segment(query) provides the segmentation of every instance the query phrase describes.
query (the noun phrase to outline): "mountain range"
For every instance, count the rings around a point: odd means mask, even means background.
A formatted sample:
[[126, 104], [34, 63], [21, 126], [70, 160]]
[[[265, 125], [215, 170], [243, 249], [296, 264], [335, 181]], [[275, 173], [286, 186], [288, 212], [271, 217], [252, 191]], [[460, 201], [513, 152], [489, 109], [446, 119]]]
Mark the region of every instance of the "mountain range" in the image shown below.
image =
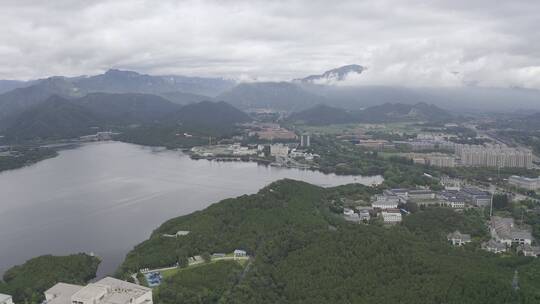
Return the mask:
[[[129, 71], [124, 71], [112, 69], [102, 74], [93, 76], [67, 77], [53, 77], [27, 82], [4, 81], [0, 83], [6, 88], [15, 88], [0, 95], [0, 120], [7, 117], [21, 112], [28, 108], [44, 101], [51, 96], [56, 95], [66, 98], [77, 98], [93, 93], [138, 93], [159, 95], [175, 103], [184, 104], [214, 99], [212, 97], [234, 86], [234, 81], [218, 78], [208, 78], [177, 76], [152, 76]], [[200, 94], [204, 93], [210, 96]]]
[[205, 101], [182, 106], [155, 95], [135, 93], [92, 93], [79, 98], [69, 99], [56, 95], [51, 96], [44, 101], [14, 116], [4, 120], [3, 130], [7, 140], [56, 139], [71, 138], [94, 133], [100, 130], [105, 130], [109, 128], [120, 128], [136, 125], [155, 124], [165, 126], [178, 126], [191, 129], [229, 129], [238, 123], [249, 121], [249, 116], [243, 112], [224, 102], [217, 102]]
[[367, 107], [386, 104], [405, 104], [414, 105], [419, 103], [432, 104], [455, 112], [468, 113], [491, 111], [513, 111], [517, 109], [540, 111], [540, 91], [528, 89], [483, 88], [477, 87], [433, 88], [412, 88], [384, 86], [352, 86], [328, 85], [346, 81], [350, 74], [361, 75], [370, 71], [364, 66], [353, 64], [329, 70], [318, 75], [313, 75], [287, 82], [249, 82], [239, 83], [230, 79], [193, 77], [169, 75], [156, 76], [114, 69], [109, 70], [102, 74], [91, 76], [65, 77], [57, 76], [44, 79], [26, 81], [0, 80], [0, 126], [6, 125], [5, 121], [44, 101], [54, 95], [69, 99], [80, 98], [93, 93], [129, 93], [152, 94], [177, 104], [183, 105], [205, 101], [224, 101], [244, 111], [263, 108], [286, 112], [299, 112], [321, 104], [353, 111], [357, 111]]

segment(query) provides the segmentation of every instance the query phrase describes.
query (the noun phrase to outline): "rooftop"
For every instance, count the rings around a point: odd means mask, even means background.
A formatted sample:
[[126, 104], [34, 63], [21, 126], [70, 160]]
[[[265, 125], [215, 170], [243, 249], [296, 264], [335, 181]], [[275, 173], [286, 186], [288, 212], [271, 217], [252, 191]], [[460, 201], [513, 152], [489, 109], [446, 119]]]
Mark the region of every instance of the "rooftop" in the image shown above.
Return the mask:
[[518, 180], [524, 182], [536, 182], [540, 181], [540, 177], [532, 178], [520, 176], [512, 175], [514, 176], [510, 176], [509, 180]]
[[463, 234], [456, 230], [456, 231], [453, 232], [448, 234], [447, 237], [450, 240], [454, 239], [458, 239], [464, 241], [471, 241], [471, 236], [468, 234]]
[[72, 304], [72, 298], [84, 301], [92, 301], [95, 299], [100, 299], [94, 304], [121, 304], [132, 303], [134, 298], [136, 299], [151, 291], [150, 288], [109, 277], [107, 277], [97, 282], [89, 284], [85, 287], [81, 286], [63, 283], [58, 283], [44, 293], [49, 301], [46, 304]]
[[52, 287], [45, 292], [46, 298], [48, 299], [47, 304], [60, 304], [71, 303], [71, 297], [76, 293], [83, 288], [83, 286], [71, 284], [63, 283], [58, 283]]
[[384, 211], [382, 211], [383, 216], [385, 214], [400, 214], [401, 216], [401, 213], [399, 209], [387, 209]]
[[92, 299], [99, 298], [107, 294], [108, 291], [107, 286], [105, 286], [98, 284], [88, 284], [88, 285], [84, 287], [78, 291], [74, 294], [73, 294], [72, 298], [76, 298], [78, 300], [87, 301], [91, 301]]
[[0, 292], [0, 302], [3, 302], [8, 300], [11, 299], [11, 296], [6, 294], [1, 294]]
[[506, 245], [502, 243], [496, 241], [492, 239], [491, 239], [487, 242], [483, 243], [483, 247], [486, 248], [491, 248], [495, 249], [504, 250], [506, 249]]
[[463, 188], [462, 191], [463, 192], [470, 195], [490, 195], [484, 191], [481, 190], [476, 188], [468, 187], [467, 188]]

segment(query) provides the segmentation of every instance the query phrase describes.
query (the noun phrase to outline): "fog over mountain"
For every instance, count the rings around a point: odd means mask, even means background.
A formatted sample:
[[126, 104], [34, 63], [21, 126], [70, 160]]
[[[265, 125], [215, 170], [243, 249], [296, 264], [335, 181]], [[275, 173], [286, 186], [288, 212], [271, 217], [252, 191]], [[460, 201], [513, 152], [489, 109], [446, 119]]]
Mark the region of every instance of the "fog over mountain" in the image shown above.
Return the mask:
[[0, 73], [0, 86], [0, 117], [38, 103], [53, 94], [66, 97], [79, 97], [92, 92], [156, 94], [182, 105], [218, 97], [244, 109], [256, 107], [270, 107], [285, 111], [302, 109], [321, 103], [352, 109], [386, 103], [431, 103], [463, 111], [488, 109], [498, 111], [538, 108], [540, 84], [540, 31], [530, 30], [537, 27], [540, 2], [534, 0], [510, 1], [495, 5], [490, 1], [441, 0], [433, 1], [340, 1], [338, 5], [330, 5], [325, 1], [298, 0], [285, 3], [258, 0], [254, 1], [130, 1], [17, 1], [9, 0], [0, 2], [0, 10], [11, 12], [3, 17], [0, 33]]
[[39, 104], [54, 95], [70, 98], [78, 98], [93, 93], [138, 93], [155, 95], [177, 104], [184, 105], [201, 101], [220, 100], [225, 101], [240, 109], [249, 111], [254, 109], [263, 108], [289, 112], [300, 111], [321, 104], [352, 110], [358, 110], [366, 107], [388, 103], [414, 104], [421, 103], [433, 104], [446, 109], [464, 113], [472, 111], [507, 111], [525, 110], [540, 111], [540, 91], [534, 89], [512, 88], [490, 88], [474, 86], [452, 87], [418, 87], [361, 85], [350, 81], [364, 77], [369, 70], [360, 64], [351, 64], [290, 81], [273, 82], [255, 81], [244, 82], [216, 77], [195, 77], [168, 75], [151, 75], [130, 71], [111, 69], [102, 74], [70, 77], [58, 76], [24, 82], [20, 81], [0, 81], [6, 91], [0, 95], [0, 120], [21, 112], [32, 106]]

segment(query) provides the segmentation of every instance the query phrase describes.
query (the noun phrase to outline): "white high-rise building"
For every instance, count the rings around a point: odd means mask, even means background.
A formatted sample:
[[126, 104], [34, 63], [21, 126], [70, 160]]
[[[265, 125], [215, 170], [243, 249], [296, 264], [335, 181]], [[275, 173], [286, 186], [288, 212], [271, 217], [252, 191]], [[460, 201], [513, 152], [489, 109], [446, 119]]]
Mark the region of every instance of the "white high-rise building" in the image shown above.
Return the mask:
[[306, 134], [302, 134], [304, 135], [301, 135], [301, 139], [300, 146], [303, 147], [309, 147], [310, 145], [310, 135]]
[[487, 147], [485, 146], [457, 145], [455, 150], [457, 155], [461, 157], [461, 164], [465, 166], [490, 167], [499, 168], [507, 167], [522, 168], [532, 168], [532, 151], [524, 149], [509, 148], [497, 146], [491, 146]]

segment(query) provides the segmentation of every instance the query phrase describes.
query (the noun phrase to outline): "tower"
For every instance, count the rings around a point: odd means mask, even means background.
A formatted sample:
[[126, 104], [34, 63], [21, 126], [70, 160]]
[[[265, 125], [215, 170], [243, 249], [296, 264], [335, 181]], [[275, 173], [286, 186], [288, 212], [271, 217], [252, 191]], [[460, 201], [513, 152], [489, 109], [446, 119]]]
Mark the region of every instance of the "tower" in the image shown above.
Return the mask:
[[302, 134], [301, 136], [301, 140], [300, 145], [302, 147], [309, 147], [310, 145], [310, 135], [306, 134]]

